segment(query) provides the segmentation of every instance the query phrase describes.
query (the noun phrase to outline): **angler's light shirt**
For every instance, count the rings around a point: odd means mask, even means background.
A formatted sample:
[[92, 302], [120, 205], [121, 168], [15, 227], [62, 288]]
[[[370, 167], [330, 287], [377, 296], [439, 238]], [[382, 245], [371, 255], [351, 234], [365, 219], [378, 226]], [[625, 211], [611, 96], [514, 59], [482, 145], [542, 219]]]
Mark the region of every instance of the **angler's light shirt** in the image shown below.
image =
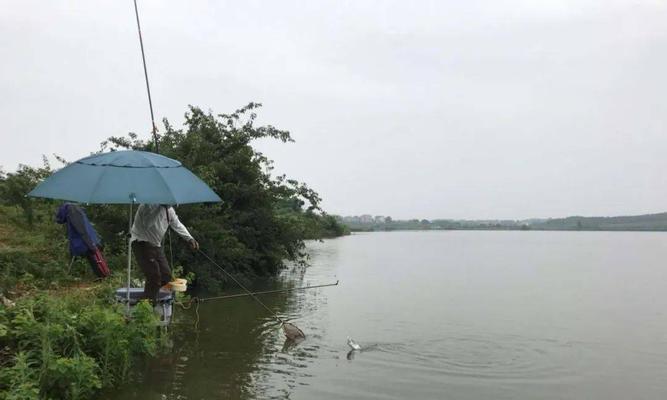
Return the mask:
[[187, 229], [179, 220], [173, 208], [160, 205], [141, 204], [138, 208], [136, 213], [134, 222], [131, 229], [131, 241], [145, 241], [157, 247], [161, 247], [162, 240], [169, 226], [183, 238], [187, 240], [194, 239]]

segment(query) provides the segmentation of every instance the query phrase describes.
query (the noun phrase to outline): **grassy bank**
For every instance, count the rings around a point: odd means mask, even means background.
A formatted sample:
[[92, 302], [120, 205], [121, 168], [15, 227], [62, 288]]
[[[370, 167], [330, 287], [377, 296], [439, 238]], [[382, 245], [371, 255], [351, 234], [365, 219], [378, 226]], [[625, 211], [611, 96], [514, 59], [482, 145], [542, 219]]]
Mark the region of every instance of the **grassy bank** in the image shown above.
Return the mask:
[[122, 307], [113, 301], [113, 290], [121, 284], [122, 274], [118, 273], [103, 282], [96, 282], [86, 263], [77, 260], [70, 268], [62, 226], [55, 225], [49, 207], [35, 209], [32, 225], [28, 223], [19, 207], [0, 206], [0, 287], [3, 297], [0, 306], [0, 399], [78, 399], [93, 398], [98, 391], [106, 387], [112, 387], [126, 377], [134, 359], [140, 356], [152, 354], [157, 350], [159, 341], [155, 317], [149, 303], [136, 307], [132, 320], [126, 320]]

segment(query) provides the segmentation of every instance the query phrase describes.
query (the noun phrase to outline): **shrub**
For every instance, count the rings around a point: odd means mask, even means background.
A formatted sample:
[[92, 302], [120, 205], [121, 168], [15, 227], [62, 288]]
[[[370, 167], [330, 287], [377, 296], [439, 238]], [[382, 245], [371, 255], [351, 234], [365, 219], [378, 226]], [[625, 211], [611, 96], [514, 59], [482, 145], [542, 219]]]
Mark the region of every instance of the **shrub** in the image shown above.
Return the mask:
[[0, 394], [0, 398], [7, 400], [19, 400], [38, 399], [39, 395], [39, 387], [34, 366], [34, 362], [30, 361], [26, 353], [20, 351], [14, 358], [14, 362], [12, 366], [8, 368], [4, 368], [0, 370], [0, 384], [8, 389], [6, 392]]
[[42, 168], [35, 168], [25, 165], [20, 165], [16, 172], [6, 174], [0, 174], [0, 203], [20, 206], [23, 211], [26, 220], [31, 226], [34, 220], [33, 204], [30, 198], [25, 195], [36, 186], [39, 181], [50, 175], [52, 171], [46, 157], [42, 158], [44, 164]]
[[90, 397], [96, 390], [101, 388], [102, 384], [98, 374], [99, 370], [98, 365], [94, 359], [84, 354], [80, 353], [73, 357], [58, 357], [48, 366], [48, 370], [41, 383], [43, 393], [50, 398], [60, 398], [76, 400]]
[[[189, 205], [178, 209], [178, 213], [205, 250], [216, 262], [230, 272], [252, 277], [278, 274], [286, 260], [300, 262], [306, 261], [304, 240], [338, 235], [345, 230], [335, 219], [327, 219], [320, 207], [321, 197], [304, 183], [283, 176], [272, 176], [273, 162], [253, 147], [253, 141], [260, 139], [275, 139], [286, 143], [293, 141], [288, 131], [278, 129], [270, 125], [258, 125], [256, 112], [262, 104], [251, 103], [231, 113], [217, 115], [192, 106], [185, 115], [184, 129], [176, 129], [165, 120], [164, 134], [158, 140], [161, 154], [176, 159], [207, 183], [222, 199], [222, 203]], [[183, 246], [176, 246], [175, 251], [176, 262], [197, 275], [197, 284], [215, 290], [227, 278], [206, 260], [199, 258]], [[154, 151], [154, 142], [139, 140], [135, 133], [126, 137], [113, 137], [103, 144], [103, 148], [126, 148]], [[110, 207], [96, 209], [97, 217], [110, 216], [109, 223], [104, 225], [116, 232], [125, 228], [126, 213], [107, 214]]]
[[11, 308], [0, 307], [0, 341], [16, 355], [0, 371], [0, 398], [35, 398], [35, 392], [44, 397], [54, 399], [73, 399], [90, 398], [99, 388], [112, 386], [126, 378], [133, 359], [138, 355], [153, 355], [159, 347], [157, 321], [149, 302], [142, 302], [136, 306], [131, 319], [126, 321], [122, 306], [99, 300], [111, 290], [112, 283], [106, 283], [90, 290], [76, 290], [63, 294], [42, 291], [21, 299]]

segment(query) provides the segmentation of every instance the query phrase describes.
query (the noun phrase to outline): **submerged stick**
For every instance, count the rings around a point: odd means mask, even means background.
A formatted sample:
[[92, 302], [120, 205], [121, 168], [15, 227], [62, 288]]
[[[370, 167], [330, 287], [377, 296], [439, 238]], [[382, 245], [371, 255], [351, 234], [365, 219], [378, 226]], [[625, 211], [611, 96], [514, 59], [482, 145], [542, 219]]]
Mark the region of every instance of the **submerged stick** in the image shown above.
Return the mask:
[[[256, 293], [252, 292], [242, 284], [231, 274], [218, 264], [209, 256], [200, 249], [196, 249], [215, 266], [216, 266], [240, 287], [250, 296], [273, 316], [276, 320], [280, 322], [283, 328], [285, 335], [289, 338], [305, 338], [305, 334], [300, 329], [294, 325], [285, 321], [275, 312], [265, 304], [257, 297]], [[321, 286], [333, 286], [334, 284], [323, 285]], [[237, 295], [229, 295], [231, 296], [240, 297]], [[220, 296], [217, 298], [221, 298], [225, 296]], [[283, 291], [290, 291], [288, 289]], [[200, 299], [201, 301], [206, 299]], [[335, 285], [339, 282], [337, 281]]]
[[294, 291], [310, 289], [323, 287], [336, 286], [338, 285], [339, 281], [336, 281], [336, 283], [324, 284], [319, 285], [305, 286], [293, 288], [272, 290], [263, 291], [246, 293], [241, 293], [237, 294], [220, 296], [204, 298], [198, 298], [198, 301], [202, 302], [210, 300], [229, 299], [234, 298], [251, 296], [265, 294], [280, 293]]

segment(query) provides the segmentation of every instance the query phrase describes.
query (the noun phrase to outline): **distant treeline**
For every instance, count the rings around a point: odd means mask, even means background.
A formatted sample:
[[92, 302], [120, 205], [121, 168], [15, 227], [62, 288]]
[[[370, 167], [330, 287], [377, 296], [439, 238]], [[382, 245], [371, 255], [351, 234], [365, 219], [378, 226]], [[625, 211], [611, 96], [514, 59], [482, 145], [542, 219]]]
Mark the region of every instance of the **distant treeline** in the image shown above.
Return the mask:
[[405, 230], [552, 230], [607, 231], [667, 231], [667, 213], [659, 213], [634, 216], [600, 217], [592, 217], [574, 216], [562, 218], [515, 220], [462, 220], [440, 219], [431, 220], [423, 219], [395, 220], [390, 217], [379, 216], [373, 217], [368, 216], [338, 217], [340, 221], [349, 227], [351, 231], [382, 231]]
[[587, 217], [575, 216], [564, 218], [543, 220], [530, 225], [530, 229], [541, 230], [584, 230], [625, 231], [667, 231], [667, 213], [659, 213], [634, 216], [600, 217]]

